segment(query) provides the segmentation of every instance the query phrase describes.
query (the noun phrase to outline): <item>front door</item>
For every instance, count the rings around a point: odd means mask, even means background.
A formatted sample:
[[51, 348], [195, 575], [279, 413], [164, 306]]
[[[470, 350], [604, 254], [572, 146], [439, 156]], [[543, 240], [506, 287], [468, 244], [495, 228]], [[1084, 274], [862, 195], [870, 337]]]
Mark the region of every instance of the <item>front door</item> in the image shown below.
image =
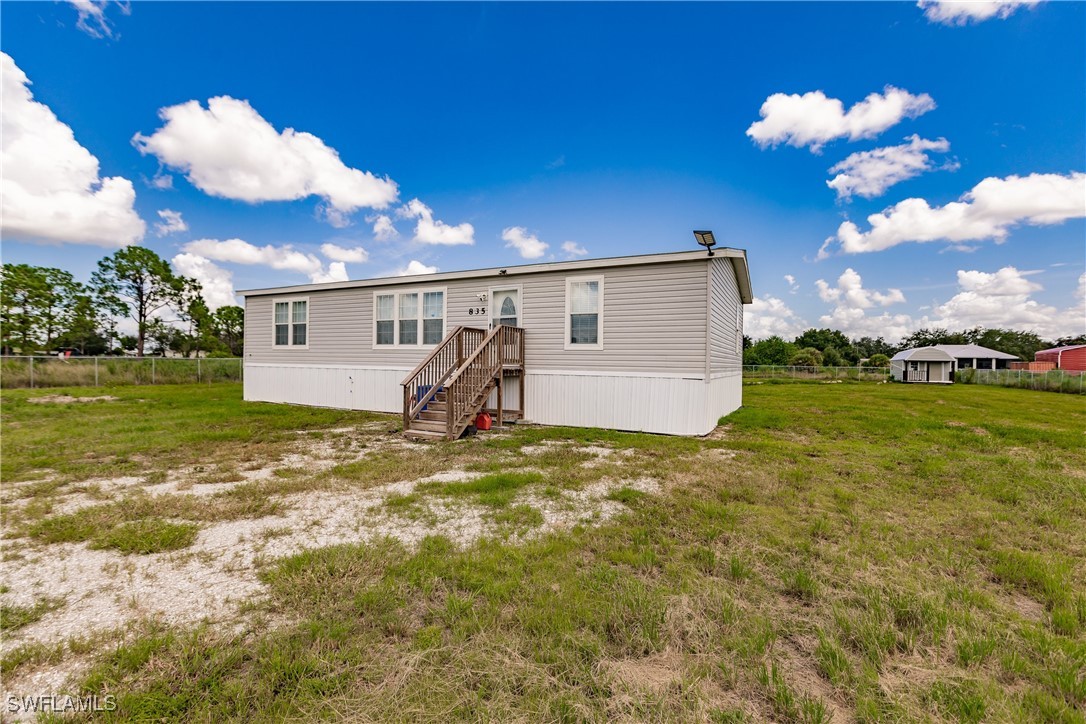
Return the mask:
[[490, 297], [491, 328], [500, 324], [517, 327], [521, 326], [520, 321], [521, 316], [520, 303], [520, 290], [516, 288], [492, 290]]

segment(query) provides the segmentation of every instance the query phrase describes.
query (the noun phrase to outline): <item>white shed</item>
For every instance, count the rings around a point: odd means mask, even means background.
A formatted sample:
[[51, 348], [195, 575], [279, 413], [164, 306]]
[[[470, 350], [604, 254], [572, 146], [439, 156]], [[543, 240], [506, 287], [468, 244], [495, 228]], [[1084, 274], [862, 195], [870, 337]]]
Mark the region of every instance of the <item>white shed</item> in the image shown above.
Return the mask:
[[938, 383], [948, 384], [953, 383], [954, 376], [955, 358], [949, 353], [935, 347], [921, 347], [901, 351], [891, 358], [891, 375], [894, 380], [905, 382]]

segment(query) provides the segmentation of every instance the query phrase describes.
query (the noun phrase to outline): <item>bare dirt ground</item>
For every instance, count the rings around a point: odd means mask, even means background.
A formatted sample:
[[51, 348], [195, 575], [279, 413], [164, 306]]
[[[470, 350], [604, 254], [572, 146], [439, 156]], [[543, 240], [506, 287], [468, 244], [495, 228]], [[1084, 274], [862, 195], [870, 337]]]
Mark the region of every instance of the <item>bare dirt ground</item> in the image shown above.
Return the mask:
[[[93, 550], [87, 542], [46, 544], [30, 538], [8, 538], [3, 541], [3, 564], [0, 573], [0, 600], [5, 606], [27, 608], [48, 600], [55, 607], [35, 622], [4, 634], [2, 648], [5, 655], [23, 646], [57, 647], [60, 661], [18, 670], [3, 681], [3, 695], [62, 690], [89, 665], [76, 643], [100, 637], [123, 638], [126, 628], [151, 622], [183, 626], [205, 623], [217, 627], [237, 627], [245, 622], [246, 604], [258, 602], [264, 591], [259, 572], [274, 560], [310, 549], [391, 537], [411, 547], [427, 536], [441, 535], [462, 546], [485, 536], [532, 536], [581, 524], [598, 524], [626, 509], [622, 503], [607, 498], [611, 492], [625, 487], [649, 494], [659, 492], [659, 482], [650, 478], [604, 479], [576, 490], [563, 489], [544, 496], [534, 485], [520, 490], [509, 506], [531, 506], [536, 524], [513, 532], [495, 521], [493, 510], [465, 498], [415, 493], [420, 484], [467, 482], [484, 474], [452, 468], [433, 475], [365, 488], [320, 489], [276, 496], [280, 512], [270, 516], [202, 524], [194, 544], [180, 550], [146, 555], [126, 555], [114, 550]], [[66, 514], [133, 494], [153, 496], [206, 496], [254, 481], [269, 480], [285, 473], [314, 475], [383, 450], [423, 447], [387, 433], [388, 423], [380, 422], [328, 431], [318, 440], [299, 430], [298, 438], [278, 460], [252, 464], [221, 481], [197, 465], [150, 477], [130, 476], [69, 482], [53, 494], [50, 515]], [[3, 501], [9, 520], [36, 500], [19, 496], [21, 486], [42, 483], [42, 479], [4, 485]], [[631, 452], [602, 446], [579, 447], [577, 451], [592, 456], [580, 465], [594, 467], [612, 456], [625, 457]], [[561, 447], [563, 442], [521, 448], [520, 455], [529, 456]], [[389, 506], [389, 500], [413, 496], [410, 507]]]

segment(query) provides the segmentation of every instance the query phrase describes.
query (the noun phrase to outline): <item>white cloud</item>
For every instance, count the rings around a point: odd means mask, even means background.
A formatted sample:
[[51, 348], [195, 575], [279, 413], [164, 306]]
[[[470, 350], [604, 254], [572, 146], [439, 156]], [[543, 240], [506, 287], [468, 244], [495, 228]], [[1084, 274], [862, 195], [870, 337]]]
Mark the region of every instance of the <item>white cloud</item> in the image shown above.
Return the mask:
[[1083, 273], [1078, 280], [1078, 285], [1075, 294], [1075, 298], [1081, 302], [1086, 300], [1086, 273]]
[[236, 295], [233, 284], [232, 273], [218, 266], [205, 257], [190, 253], [182, 253], [173, 257], [172, 264], [176, 272], [182, 275], [193, 278], [200, 282], [202, 286], [202, 295], [209, 308], [213, 311], [223, 306], [237, 305]]
[[159, 171], [152, 178], [148, 183], [149, 186], [160, 190], [169, 190], [173, 188], [173, 176]]
[[399, 232], [395, 227], [391, 218], [387, 215], [374, 215], [366, 218], [367, 222], [373, 223], [373, 228], [374, 238], [378, 241], [384, 242], [393, 240], [399, 237]]
[[799, 285], [796, 281], [795, 277], [791, 274], [787, 274], [783, 277], [789, 286], [789, 294], [796, 294], [799, 288]]
[[871, 230], [863, 232], [851, 221], [842, 222], [836, 235], [827, 239], [819, 253], [819, 258], [825, 258], [834, 242], [847, 254], [879, 251], [907, 242], [927, 242], [943, 240], [954, 243], [992, 239], [1003, 242], [1012, 227], [1024, 223], [1032, 225], [1050, 225], [1086, 215], [1086, 174], [1077, 171], [1066, 176], [1055, 174], [1033, 174], [1024, 177], [986, 178], [955, 202], [932, 208], [925, 199], [910, 198], [867, 218]]
[[778, 93], [769, 96], [760, 109], [761, 120], [751, 124], [746, 133], [761, 147], [776, 146], [783, 142], [797, 147], [810, 146], [813, 152], [819, 152], [823, 144], [832, 140], [845, 137], [852, 141], [875, 136], [906, 118], [914, 118], [935, 108], [935, 101], [927, 94], [913, 95], [907, 91], [886, 85], [883, 94], [873, 93], [854, 105], [846, 112], [841, 100], [827, 97], [822, 91], [809, 92], [802, 95]]
[[99, 160], [77, 142], [71, 128], [60, 121], [49, 107], [33, 99], [28, 78], [9, 55], [0, 52], [0, 94], [3, 98], [0, 161], [3, 179], [0, 186], [2, 231], [5, 238], [51, 244], [70, 243], [119, 248], [139, 241], [145, 234], [145, 223], [134, 210], [135, 192], [132, 182], [122, 177], [99, 178]]
[[[112, 23], [106, 16], [106, 9], [109, 4], [108, 0], [68, 0], [69, 4], [73, 6], [78, 13], [77, 28], [95, 38], [114, 38]], [[130, 12], [129, 3], [117, 1], [122, 13], [126, 14]]]
[[164, 236], [173, 233], [187, 231], [189, 227], [182, 217], [182, 213], [168, 209], [164, 209], [157, 212], [162, 221], [155, 223], [155, 231], [158, 236]]
[[321, 272], [311, 275], [311, 281], [314, 283], [323, 283], [347, 281], [349, 279], [344, 262], [331, 262], [326, 272]]
[[305, 274], [315, 283], [326, 281], [342, 281], [348, 279], [342, 262], [331, 263], [327, 271], [318, 257], [295, 250], [291, 245], [276, 246], [270, 245], [259, 247], [237, 238], [223, 241], [212, 239], [201, 239], [188, 242], [182, 247], [183, 251], [202, 256], [216, 261], [250, 265], [258, 265], [267, 266], [274, 269], [292, 271]]
[[434, 266], [428, 266], [417, 260], [411, 260], [408, 265], [397, 272], [397, 276], [407, 276], [418, 275], [433, 274], [439, 271], [438, 267]]
[[[906, 138], [907, 144], [878, 148], [852, 154], [829, 169], [830, 173], [837, 173], [835, 177], [826, 183], [836, 191], [838, 198], [850, 199], [853, 194], [868, 198], [882, 195], [889, 187], [934, 168], [934, 164], [927, 152], [932, 151], [943, 153], [949, 151], [949, 142], [944, 138], [933, 140], [922, 139], [916, 134]], [[951, 163], [941, 167], [950, 170], [955, 170], [958, 165]]]
[[131, 141], [141, 153], [154, 155], [161, 163], [184, 172], [189, 181], [209, 195], [252, 202], [297, 200], [310, 196], [321, 197], [318, 213], [335, 226], [348, 224], [348, 215], [360, 208], [384, 208], [397, 200], [398, 192], [396, 182], [345, 165], [336, 151], [314, 135], [287, 128], [280, 133], [246, 101], [226, 96], [210, 98], [206, 109], [196, 100], [160, 109], [159, 116], [166, 123], [149, 137], [137, 132]]
[[754, 297], [752, 304], [746, 309], [744, 321], [744, 333], [755, 340], [764, 339], [775, 335], [787, 340], [793, 339], [809, 326], [798, 315], [781, 300], [771, 296], [766, 297]]
[[369, 256], [367, 251], [362, 247], [347, 248], [331, 243], [324, 243], [321, 247], [321, 251], [327, 259], [337, 262], [365, 263]]
[[821, 278], [815, 282], [821, 301], [833, 303], [834, 307], [830, 313], [819, 318], [822, 325], [843, 331], [849, 337], [866, 336], [881, 336], [898, 339], [912, 330], [912, 318], [906, 314], [892, 314], [885, 312], [876, 316], [869, 316], [867, 311], [875, 307], [885, 307], [907, 301], [900, 289], [889, 288], [885, 293], [864, 288], [861, 277], [855, 270], [848, 268], [840, 275], [835, 286], [831, 286]]
[[509, 227], [503, 230], [501, 237], [506, 243], [506, 248], [515, 248], [524, 259], [537, 259], [543, 257], [549, 245], [540, 240], [535, 235], [531, 234], [523, 227]]
[[588, 253], [587, 249], [581, 245], [573, 241], [564, 241], [561, 247], [563, 251], [569, 258], [573, 258], [587, 255]]
[[957, 275], [959, 290], [955, 296], [933, 309], [934, 319], [925, 318], [919, 326], [932, 326], [953, 329], [969, 329], [977, 326], [1006, 328], [1033, 332], [1048, 340], [1084, 332], [1084, 317], [1081, 303], [1063, 310], [1042, 303], [1032, 298], [1032, 294], [1043, 289], [1042, 285], [1027, 278], [1036, 272], [1021, 271], [1010, 265], [992, 273], [973, 270], [958, 270]]
[[417, 219], [415, 230], [414, 241], [427, 244], [438, 245], [474, 245], [474, 228], [471, 224], [466, 222], [455, 226], [451, 226], [440, 220], [435, 220], [431, 209], [419, 200], [415, 198], [397, 210], [397, 215], [401, 218], [413, 218]]
[[836, 286], [831, 287], [822, 279], [816, 280], [819, 296], [824, 302], [834, 302], [851, 308], [866, 309], [876, 306], [887, 306], [906, 301], [903, 293], [898, 289], [890, 288], [886, 294], [864, 288], [861, 276], [851, 268], [847, 268], [839, 277]]
[[1021, 7], [1033, 7], [1041, 0], [921, 0], [916, 4], [924, 10], [925, 15], [930, 21], [950, 25], [965, 25], [971, 22], [982, 22], [994, 17], [1004, 20]]

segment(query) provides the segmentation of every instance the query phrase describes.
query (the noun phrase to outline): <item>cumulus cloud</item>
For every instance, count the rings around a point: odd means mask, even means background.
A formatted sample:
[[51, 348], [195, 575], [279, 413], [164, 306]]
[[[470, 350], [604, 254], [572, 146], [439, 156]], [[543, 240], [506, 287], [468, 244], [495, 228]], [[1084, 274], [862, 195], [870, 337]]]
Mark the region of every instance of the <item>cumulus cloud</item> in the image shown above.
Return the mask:
[[906, 314], [891, 314], [887, 312], [877, 315], [869, 315], [867, 310], [905, 302], [905, 297], [901, 290], [892, 288], [884, 292], [864, 288], [861, 275], [849, 267], [840, 276], [833, 287], [824, 280], [819, 278], [816, 283], [820, 300], [834, 304], [831, 312], [819, 318], [823, 325], [840, 330], [849, 336], [881, 336], [899, 338], [911, 331], [912, 319]]
[[761, 147], [775, 146], [784, 143], [797, 147], [809, 146], [813, 152], [819, 152], [824, 144], [837, 138], [847, 138], [851, 141], [873, 137], [907, 118], [914, 118], [935, 108], [935, 101], [927, 94], [913, 95], [907, 91], [886, 85], [883, 93], [872, 93], [846, 111], [841, 100], [827, 97], [821, 90], [801, 94], [777, 93], [769, 96], [760, 109], [761, 120], [752, 124], [745, 133]]
[[932, 208], [925, 199], [910, 198], [867, 218], [871, 229], [862, 232], [855, 223], [848, 221], [841, 224], [836, 235], [827, 239], [819, 253], [819, 258], [825, 258], [836, 243], [845, 254], [879, 251], [907, 242], [947, 241], [953, 243], [988, 240], [1003, 241], [1013, 227], [1021, 224], [1050, 225], [1086, 216], [1086, 173], [1076, 172], [1065, 176], [1057, 174], [1033, 174], [1024, 177], [986, 178], [955, 202]]
[[274, 269], [291, 271], [306, 274], [314, 284], [326, 281], [342, 281], [347, 279], [345, 268], [342, 262], [331, 263], [326, 271], [318, 256], [297, 251], [290, 245], [277, 246], [269, 245], [259, 247], [243, 240], [234, 238], [227, 240], [201, 239], [188, 242], [182, 247], [183, 251], [217, 261], [249, 265], [258, 265], [267, 266]]
[[417, 219], [413, 240], [421, 243], [435, 245], [474, 245], [474, 227], [468, 222], [453, 226], [442, 221], [433, 219], [433, 211], [416, 197], [396, 211], [399, 218], [412, 218]]
[[362, 247], [345, 248], [333, 243], [324, 243], [321, 247], [322, 254], [327, 258], [335, 262], [365, 263], [369, 257], [368, 252]]
[[231, 272], [218, 266], [205, 257], [190, 253], [182, 253], [173, 257], [172, 265], [178, 274], [196, 279], [202, 285], [202, 295], [209, 308], [213, 311], [223, 306], [237, 305]]
[[1043, 338], [1050, 339], [1084, 333], [1083, 309], [1080, 304], [1062, 310], [1054, 306], [1044, 304], [1032, 298], [1032, 294], [1043, 289], [1041, 284], [1030, 279], [1036, 272], [1022, 271], [1010, 265], [990, 273], [976, 270], [958, 270], [957, 277], [959, 291], [955, 296], [933, 309], [935, 319], [924, 318], [922, 326], [934, 326], [952, 329], [966, 329], [978, 326], [1007, 328], [1035, 332]]
[[147, 183], [151, 188], [162, 190], [169, 190], [173, 188], [173, 176], [169, 174], [165, 174], [160, 171], [155, 174]]
[[573, 258], [581, 256], [586, 256], [588, 253], [587, 249], [581, 245], [573, 241], [564, 241], [561, 247], [568, 258]]
[[374, 238], [378, 241], [384, 242], [393, 240], [399, 237], [399, 232], [395, 227], [391, 218], [387, 215], [375, 215], [366, 218], [367, 222], [372, 223], [373, 227]]
[[433, 274], [439, 271], [438, 267], [434, 266], [429, 266], [417, 260], [411, 260], [408, 265], [397, 272], [397, 276], [409, 276], [416, 275]]
[[[114, 37], [113, 26], [106, 14], [106, 10], [109, 4], [108, 0], [67, 0], [78, 13], [77, 27], [90, 36], [98, 39]], [[128, 14], [130, 10], [129, 2], [115, 2], [123, 14]]]
[[71, 243], [123, 248], [142, 239], [147, 229], [134, 209], [135, 193], [132, 182], [120, 176], [100, 178], [98, 159], [77, 142], [71, 128], [60, 121], [49, 107], [33, 99], [28, 78], [9, 55], [0, 52], [0, 93], [3, 99], [0, 162], [3, 171], [0, 189], [0, 213], [4, 238], [50, 244]]
[[543, 257], [549, 245], [540, 240], [535, 235], [531, 234], [523, 227], [509, 227], [503, 230], [501, 237], [506, 243], [506, 248], [515, 248], [523, 259], [537, 259]]
[[191, 183], [210, 195], [256, 203], [267, 201], [287, 201], [316, 196], [322, 199], [317, 212], [336, 227], [348, 224], [350, 214], [360, 208], [385, 208], [398, 199], [396, 182], [345, 165], [336, 151], [314, 135], [289, 128], [279, 132], [246, 101], [226, 96], [210, 98], [206, 109], [196, 100], [160, 109], [159, 116], [165, 124], [149, 136], [138, 133], [131, 140], [140, 153], [153, 155], [164, 165], [182, 171]]
[[797, 336], [808, 327], [807, 323], [801, 318], [779, 298], [769, 297], [754, 297], [751, 305], [746, 309], [744, 321], [744, 333], [757, 341], [775, 335], [787, 340]]
[[1031, 8], [1041, 0], [920, 0], [917, 4], [924, 12], [929, 21], [950, 25], [963, 25], [981, 22], [993, 18], [1005, 19], [1021, 7]]
[[[853, 194], [866, 198], [871, 198], [882, 195], [888, 188], [900, 182], [914, 177], [935, 167], [928, 151], [943, 153], [949, 151], [949, 142], [944, 138], [933, 140], [922, 139], [915, 134], [905, 139], [908, 143], [854, 153], [829, 169], [830, 173], [837, 173], [835, 177], [827, 182], [828, 186], [836, 191], [839, 199], [850, 199]], [[946, 163], [941, 168], [949, 170], [956, 170], [957, 163]]]
[[169, 234], [187, 231], [189, 227], [182, 217], [182, 213], [168, 209], [158, 210], [157, 215], [163, 220], [155, 223], [156, 236], [164, 236]]
[[796, 294], [799, 288], [799, 286], [794, 276], [790, 274], [787, 274], [783, 277], [789, 286], [789, 294]]
[[328, 266], [327, 271], [318, 272], [310, 276], [313, 283], [323, 283], [347, 281], [349, 279], [344, 262], [331, 262]]

